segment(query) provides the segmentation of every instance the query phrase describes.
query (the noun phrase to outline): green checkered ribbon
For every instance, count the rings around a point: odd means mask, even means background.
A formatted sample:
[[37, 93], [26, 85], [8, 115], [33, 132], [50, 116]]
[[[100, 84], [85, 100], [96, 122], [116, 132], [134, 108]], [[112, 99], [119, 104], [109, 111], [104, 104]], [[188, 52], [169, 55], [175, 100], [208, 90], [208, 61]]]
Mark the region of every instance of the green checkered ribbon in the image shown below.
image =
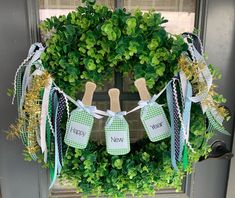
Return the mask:
[[[51, 129], [50, 132], [47, 137], [48, 143], [47, 142], [48, 148], [48, 157], [49, 169], [50, 179], [51, 183], [52, 183], [55, 177], [55, 169], [57, 169], [56, 163], [55, 148], [55, 137], [54, 139], [55, 131], [55, 123], [56, 115], [55, 117], [57, 106], [58, 108], [58, 95], [57, 91], [54, 86], [50, 93], [50, 97], [49, 110], [50, 119], [48, 119], [50, 126]], [[50, 134], [52, 133], [53, 135]]]
[[[31, 55], [24, 60], [17, 70], [14, 81], [14, 94], [12, 100], [12, 105], [14, 102], [15, 96], [16, 98], [18, 110], [18, 116], [20, 117], [22, 113], [20, 110], [20, 102], [22, 94], [22, 79], [25, 69], [25, 68], [31, 57]], [[20, 132], [20, 137], [22, 142], [24, 146], [27, 146], [27, 134], [25, 130], [23, 129], [21, 129]]]
[[66, 130], [65, 139], [64, 137], [64, 142], [68, 145], [72, 147], [82, 149], [86, 148], [87, 145], [89, 140], [91, 131], [93, 126], [94, 121], [94, 117], [85, 110], [83, 108], [79, 108], [79, 107], [72, 111], [69, 119], [67, 123]]
[[206, 113], [209, 123], [210, 127], [213, 129], [215, 129], [220, 132], [226, 135], [232, 135], [223, 127], [222, 122], [223, 120], [220, 119], [218, 115], [217, 117], [215, 113], [214, 114], [212, 110], [207, 110]]
[[[30, 136], [31, 136], [27, 131], [26, 129], [28, 124], [27, 120], [27, 116], [21, 112], [22, 116], [23, 118], [24, 116], [24, 122], [23, 126], [20, 131], [20, 137], [24, 146], [27, 147], [28, 147], [33, 143], [30, 140]], [[35, 162], [38, 158], [36, 153], [29, 153], [30, 156]]]
[[[154, 142], [159, 141], [166, 138], [170, 136], [170, 126], [162, 106], [155, 102], [155, 96], [154, 94], [153, 98], [148, 101], [141, 101], [139, 102], [139, 106], [143, 106], [141, 109], [140, 117], [148, 136], [151, 141]], [[146, 104], [141, 104], [144, 103]]]
[[[44, 50], [43, 45], [39, 43], [35, 43], [30, 47], [27, 58], [24, 60], [18, 68], [15, 75], [14, 82], [14, 92], [12, 100], [12, 105], [14, 102], [15, 97], [17, 101], [18, 112], [18, 116], [21, 117], [25, 117], [25, 121], [24, 125], [20, 131], [20, 137], [24, 146], [28, 146], [30, 144], [28, 138], [28, 133], [26, 132], [27, 124], [28, 126], [27, 120], [27, 116], [22, 114], [22, 108], [23, 102], [22, 104], [22, 99], [25, 95], [25, 75], [27, 72], [27, 80], [29, 80], [29, 76], [31, 71], [30, 69], [31, 65], [35, 63], [35, 61], [39, 59], [40, 55]], [[37, 159], [36, 155], [32, 154], [32, 158], [35, 160]]]
[[186, 171], [188, 167], [188, 153], [187, 144], [184, 144], [183, 153], [183, 169]]
[[106, 148], [108, 153], [112, 155], [124, 155], [130, 152], [130, 143], [129, 130], [129, 126], [127, 122], [124, 117], [125, 114], [126, 116], [126, 112], [118, 112], [116, 113], [109, 110], [108, 109], [107, 114], [109, 117], [107, 121], [106, 122], [105, 128]]

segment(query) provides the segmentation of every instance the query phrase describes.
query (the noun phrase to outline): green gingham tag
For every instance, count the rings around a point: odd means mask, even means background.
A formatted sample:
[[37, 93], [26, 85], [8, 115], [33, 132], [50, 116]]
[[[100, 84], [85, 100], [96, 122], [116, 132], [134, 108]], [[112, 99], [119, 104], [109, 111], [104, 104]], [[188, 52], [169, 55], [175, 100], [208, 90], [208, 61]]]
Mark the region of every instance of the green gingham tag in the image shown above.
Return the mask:
[[129, 153], [130, 149], [129, 127], [127, 122], [123, 116], [123, 115], [118, 114], [123, 112], [118, 112], [120, 113], [113, 113], [116, 114], [110, 117], [109, 117], [106, 123], [105, 129], [106, 145], [107, 152], [112, 155], [124, 155], [128, 153]]
[[88, 112], [81, 108], [77, 108], [71, 112], [71, 115], [67, 123], [66, 130], [65, 138], [64, 141], [67, 145], [75, 148], [82, 149], [86, 148], [87, 145], [89, 140], [90, 135], [93, 125], [94, 121], [94, 117], [88, 113]]
[[155, 102], [151, 102], [142, 108], [141, 111], [140, 117], [149, 138], [152, 142], [160, 141], [161, 140], [166, 138], [170, 136], [170, 126], [165, 114], [165, 113], [161, 105], [160, 105]]

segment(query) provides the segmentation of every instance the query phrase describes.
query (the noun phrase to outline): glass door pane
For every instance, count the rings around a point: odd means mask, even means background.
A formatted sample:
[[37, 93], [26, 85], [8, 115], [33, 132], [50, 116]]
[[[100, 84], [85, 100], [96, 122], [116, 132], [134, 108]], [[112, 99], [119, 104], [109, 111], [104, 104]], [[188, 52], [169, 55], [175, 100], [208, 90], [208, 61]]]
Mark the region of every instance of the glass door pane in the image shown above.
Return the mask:
[[[39, 9], [40, 22], [41, 21], [47, 19], [45, 18], [49, 18], [52, 16], [66, 15], [67, 14], [71, 11], [75, 10], [76, 8], [77, 7], [83, 5], [82, 0], [40, 0]], [[110, 9], [114, 9], [114, 0], [97, 0], [97, 4], [102, 4], [108, 6]]]
[[155, 12], [160, 12], [168, 21], [168, 23], [166, 23], [166, 30], [174, 34], [177, 34], [182, 33], [187, 31], [191, 33], [194, 29], [195, 15], [196, 4], [196, 0], [143, 0], [145, 1], [139, 0], [124, 0], [124, 6], [128, 11], [134, 10], [137, 8], [141, 9], [144, 12], [146, 12], [153, 9], [157, 11]]

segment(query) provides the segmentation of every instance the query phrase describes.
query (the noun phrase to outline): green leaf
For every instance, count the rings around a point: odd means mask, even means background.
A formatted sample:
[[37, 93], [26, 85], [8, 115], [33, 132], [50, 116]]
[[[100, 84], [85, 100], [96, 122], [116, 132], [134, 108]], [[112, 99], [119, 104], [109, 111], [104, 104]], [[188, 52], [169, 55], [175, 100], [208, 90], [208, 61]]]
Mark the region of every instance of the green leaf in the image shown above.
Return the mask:
[[123, 161], [120, 159], [118, 159], [114, 161], [114, 167], [116, 167], [118, 169], [122, 169]]
[[142, 155], [142, 159], [147, 162], [150, 160], [150, 155], [148, 153], [144, 152]]

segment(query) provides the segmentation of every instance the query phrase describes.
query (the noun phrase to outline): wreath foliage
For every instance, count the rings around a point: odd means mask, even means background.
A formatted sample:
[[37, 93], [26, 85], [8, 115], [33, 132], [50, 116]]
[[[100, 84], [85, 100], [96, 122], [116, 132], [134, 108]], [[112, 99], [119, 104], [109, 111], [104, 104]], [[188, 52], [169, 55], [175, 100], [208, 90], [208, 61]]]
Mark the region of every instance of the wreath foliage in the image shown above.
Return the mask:
[[[44, 21], [41, 25], [41, 31], [50, 35], [45, 41], [47, 47], [41, 58], [43, 66], [53, 77], [56, 84], [67, 94], [75, 98], [87, 80], [92, 81], [101, 86], [106, 82], [112, 79], [114, 72], [119, 72], [124, 76], [130, 75], [133, 80], [143, 76], [151, 93], [158, 93], [179, 70], [178, 63], [181, 53], [187, 51], [187, 45], [180, 35], [172, 35], [165, 30], [164, 25], [167, 21], [160, 14], [153, 11], [143, 13], [138, 9], [132, 14], [122, 9], [110, 10], [104, 6], [94, 4], [94, 1], [87, 1], [86, 6], [78, 7], [76, 11], [70, 12], [67, 16], [53, 17]], [[179, 172], [172, 170], [170, 155], [170, 138], [154, 143], [150, 142], [147, 138], [141, 140], [131, 145], [131, 153], [121, 156], [112, 156], [107, 153], [104, 145], [100, 145], [95, 142], [90, 142], [87, 148], [83, 150], [71, 148], [64, 148], [66, 152], [61, 176], [62, 180], [67, 181], [77, 187], [77, 191], [85, 195], [105, 195], [113, 197], [124, 197], [128, 192], [133, 195], [154, 194], [157, 189], [172, 187], [180, 190], [184, 176], [192, 171], [192, 165], [202, 156], [206, 156], [210, 150], [207, 140], [213, 136], [212, 132], [206, 133], [206, 126], [205, 117], [202, 113], [199, 105], [193, 103], [192, 108], [190, 135], [190, 141], [196, 153], [189, 151], [188, 168], [183, 171], [183, 165], [179, 163]], [[218, 73], [211, 65], [210, 68], [214, 78], [218, 77]], [[224, 101], [223, 96], [216, 95], [215, 99], [218, 103]], [[165, 102], [164, 96], [160, 101]]]

